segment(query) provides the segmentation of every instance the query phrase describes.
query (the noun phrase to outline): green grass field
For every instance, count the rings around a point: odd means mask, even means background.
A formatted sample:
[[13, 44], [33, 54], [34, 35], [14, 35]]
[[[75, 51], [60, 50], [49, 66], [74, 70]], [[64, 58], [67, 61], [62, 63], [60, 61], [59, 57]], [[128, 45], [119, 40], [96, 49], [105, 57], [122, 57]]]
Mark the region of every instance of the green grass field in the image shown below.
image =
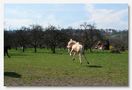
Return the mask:
[[86, 56], [90, 63], [88, 66], [84, 59], [82, 65], [80, 65], [78, 58], [77, 56], [76, 59], [73, 63], [72, 59], [67, 52], [68, 51], [62, 50], [57, 50], [58, 54], [53, 54], [49, 51], [51, 50], [40, 49], [39, 48], [38, 53], [34, 53], [32, 49], [27, 49], [24, 53], [20, 50], [16, 50], [12, 49], [9, 52], [12, 58], [8, 58], [6, 55], [4, 58], [4, 85], [7, 86], [129, 86], [128, 82], [129, 77], [128, 70], [128, 53], [124, 52], [120, 54], [114, 54], [107, 52], [86, 53]]

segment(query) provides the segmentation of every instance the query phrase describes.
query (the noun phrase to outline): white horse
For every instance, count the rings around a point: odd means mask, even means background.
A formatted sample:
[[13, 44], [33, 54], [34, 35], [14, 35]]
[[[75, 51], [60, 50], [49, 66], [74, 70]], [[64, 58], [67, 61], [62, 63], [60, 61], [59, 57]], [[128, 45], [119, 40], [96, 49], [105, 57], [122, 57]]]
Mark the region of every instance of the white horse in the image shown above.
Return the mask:
[[[83, 54], [84, 52], [83, 47], [84, 46], [79, 43], [80, 42], [73, 41], [75, 40], [70, 39], [70, 41], [69, 41], [67, 46], [68, 50], [68, 51], [70, 54], [71, 57], [73, 53], [73, 60], [75, 60], [75, 55], [78, 54], [79, 56], [80, 64], [82, 64], [82, 54], [84, 56], [85, 60], [86, 58]], [[88, 65], [90, 63], [86, 60], [87, 61]]]

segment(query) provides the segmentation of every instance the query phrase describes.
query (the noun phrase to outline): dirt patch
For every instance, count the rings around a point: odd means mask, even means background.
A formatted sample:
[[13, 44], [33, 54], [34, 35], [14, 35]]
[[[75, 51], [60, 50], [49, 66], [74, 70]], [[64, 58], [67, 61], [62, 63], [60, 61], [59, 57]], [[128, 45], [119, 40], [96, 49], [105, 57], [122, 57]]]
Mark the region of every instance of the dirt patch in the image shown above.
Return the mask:
[[[25, 82], [22, 81], [18, 79], [14, 79], [13, 81], [9, 81], [8, 79], [8, 83], [6, 79], [5, 80], [5, 86], [47, 86], [45, 87], [50, 86], [58, 86], [56, 87], [61, 86], [67, 86], [69, 87], [80, 86], [78, 87], [82, 86], [80, 87], [85, 86], [127, 86], [127, 84], [122, 85], [118, 84], [116, 84], [112, 83], [111, 79], [106, 79], [108, 78], [104, 79], [88, 78], [79, 78], [71, 77], [68, 77], [64, 78], [44, 78], [32, 80], [33, 81], [29, 83]], [[11, 82], [13, 83], [10, 83]]]

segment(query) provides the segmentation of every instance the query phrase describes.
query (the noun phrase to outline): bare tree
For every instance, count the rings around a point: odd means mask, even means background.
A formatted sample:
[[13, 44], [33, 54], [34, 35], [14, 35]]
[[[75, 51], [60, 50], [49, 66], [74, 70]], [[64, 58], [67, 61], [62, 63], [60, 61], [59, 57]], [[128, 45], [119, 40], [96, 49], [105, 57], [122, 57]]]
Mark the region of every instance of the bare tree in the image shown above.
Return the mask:
[[29, 39], [30, 37], [30, 42], [31, 46], [35, 47], [34, 48], [34, 52], [36, 53], [37, 52], [37, 48], [41, 42], [41, 41], [43, 38], [43, 30], [42, 26], [38, 25], [31, 25], [30, 28], [30, 35]]
[[60, 45], [61, 42], [60, 41], [62, 40], [61, 35], [62, 37], [61, 33], [62, 32], [55, 27], [56, 26], [50, 25], [46, 28], [45, 34], [46, 36], [45, 37], [45, 41], [48, 47], [51, 49], [52, 53], [56, 53], [56, 47]]
[[83, 31], [84, 29], [84, 38], [83, 36], [84, 47], [85, 49], [89, 48], [90, 50], [90, 52], [92, 52], [92, 48], [95, 43], [100, 39], [101, 39], [101, 36], [95, 26], [95, 24], [92, 25], [87, 23], [88, 22], [84, 22], [84, 23], [80, 25], [82, 29]]
[[28, 42], [27, 29], [26, 27], [21, 27], [20, 29], [16, 30], [16, 39], [13, 40], [17, 40], [16, 41], [20, 47], [21, 47], [23, 52], [25, 51], [26, 46]]

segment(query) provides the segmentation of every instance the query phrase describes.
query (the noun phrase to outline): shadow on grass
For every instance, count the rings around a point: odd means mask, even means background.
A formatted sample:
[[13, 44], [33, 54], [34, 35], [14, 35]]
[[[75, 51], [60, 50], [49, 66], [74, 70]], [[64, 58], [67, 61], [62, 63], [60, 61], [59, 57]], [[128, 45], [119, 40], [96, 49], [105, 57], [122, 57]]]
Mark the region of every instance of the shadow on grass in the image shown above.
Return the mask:
[[4, 76], [16, 78], [21, 78], [21, 75], [17, 73], [13, 72], [4, 72]]
[[38, 52], [36, 53], [47, 54], [59, 54], [57, 55], [61, 54], [60, 55], [65, 53], [59, 52], [54, 53], [50, 52]]
[[102, 66], [100, 65], [85, 65], [86, 67], [95, 68], [102, 68]]

